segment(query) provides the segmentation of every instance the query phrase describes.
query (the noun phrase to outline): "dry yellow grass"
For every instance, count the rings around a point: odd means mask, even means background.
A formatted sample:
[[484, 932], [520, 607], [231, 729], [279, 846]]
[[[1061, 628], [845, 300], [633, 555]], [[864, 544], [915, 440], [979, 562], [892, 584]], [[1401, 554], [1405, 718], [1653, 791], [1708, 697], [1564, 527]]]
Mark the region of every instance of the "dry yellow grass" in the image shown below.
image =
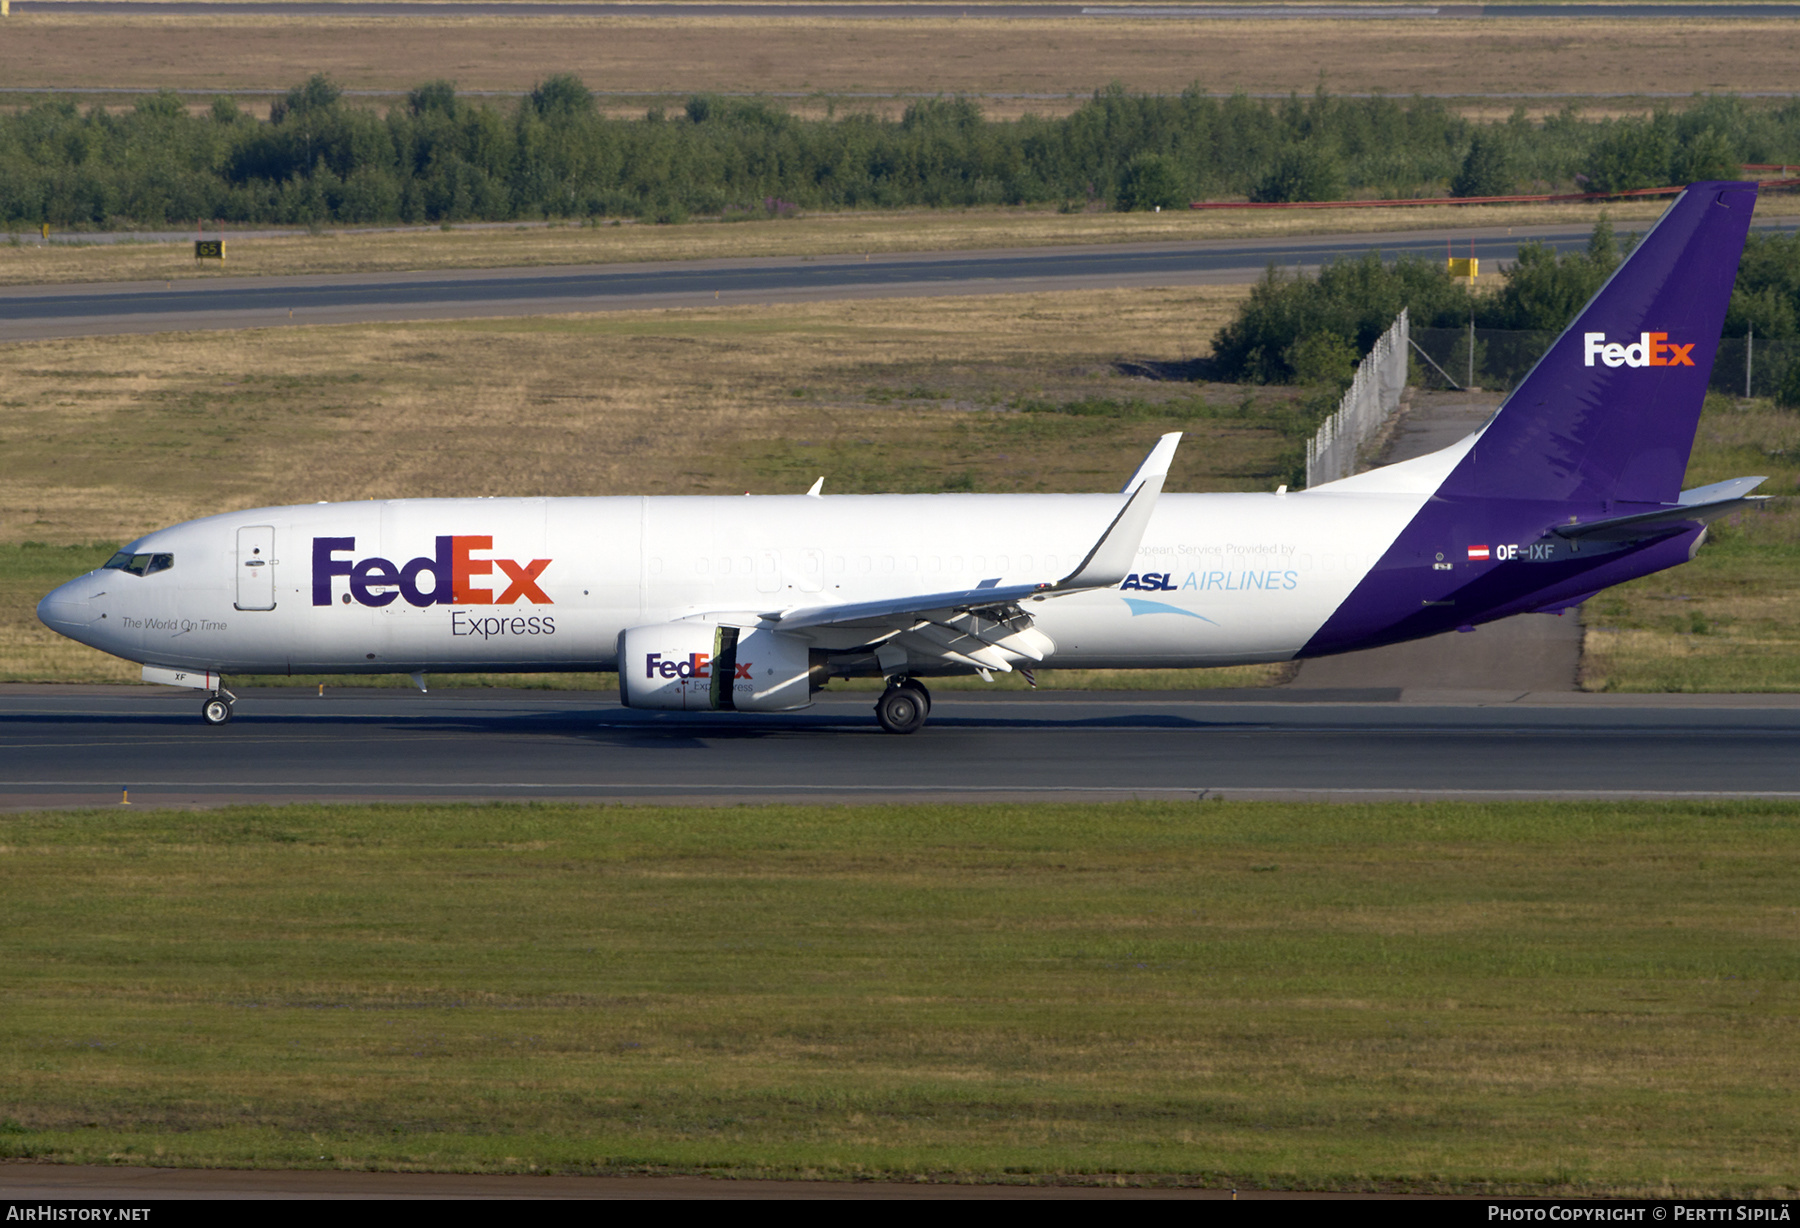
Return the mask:
[[1122, 21], [1078, 17], [1025, 21], [956, 16], [927, 20], [537, 18], [153, 16], [17, 15], [9, 18], [0, 48], [0, 79], [17, 85], [251, 88], [282, 87], [323, 70], [351, 88], [402, 90], [432, 77], [450, 77], [469, 89], [522, 90], [553, 71], [579, 72], [594, 88], [649, 95], [711, 90], [840, 94], [1001, 93], [1048, 95], [1047, 108], [1116, 79], [1139, 91], [1175, 92], [1196, 81], [1209, 90], [1308, 93], [1323, 80], [1335, 91], [1450, 94], [1569, 92], [1631, 96], [1649, 92], [1790, 91], [1800, 27], [1790, 20], [1528, 20], [1381, 22]]
[[[1126, 419], [1009, 411], [1015, 398], [1131, 397], [1193, 405], [1196, 386], [1128, 379], [1118, 362], [1169, 362], [1197, 357], [1246, 290], [1222, 287], [846, 303], [53, 341], [7, 346], [0, 432], [0, 545], [119, 543], [169, 523], [241, 507], [402, 496], [791, 492], [824, 474], [828, 491], [1111, 489], [1160, 430], [1184, 426], [1199, 432], [1179, 458], [1172, 489], [1267, 489], [1286, 478], [1293, 445], [1254, 419]], [[46, 584], [40, 568], [0, 593], [0, 677], [111, 677], [91, 651], [63, 645], [38, 627], [31, 611]]]
[[[33, 236], [21, 237], [18, 246], [0, 245], [0, 284], [166, 280], [253, 275], [282, 275], [708, 259], [944, 251], [1107, 243], [1251, 239], [1321, 233], [1372, 234], [1453, 228], [1594, 225], [1602, 206], [1573, 203], [1551, 205], [1403, 207], [1281, 212], [1251, 211], [1059, 214], [1048, 210], [931, 210], [829, 214], [779, 221], [678, 225], [528, 226], [481, 229], [335, 232], [227, 240], [227, 262], [195, 262], [191, 242], [134, 242], [123, 244], [42, 244]], [[1603, 209], [1621, 227], [1647, 226], [1667, 208], [1667, 200], [1610, 203]], [[1800, 195], [1771, 195], [1758, 202], [1759, 217], [1800, 214]]]

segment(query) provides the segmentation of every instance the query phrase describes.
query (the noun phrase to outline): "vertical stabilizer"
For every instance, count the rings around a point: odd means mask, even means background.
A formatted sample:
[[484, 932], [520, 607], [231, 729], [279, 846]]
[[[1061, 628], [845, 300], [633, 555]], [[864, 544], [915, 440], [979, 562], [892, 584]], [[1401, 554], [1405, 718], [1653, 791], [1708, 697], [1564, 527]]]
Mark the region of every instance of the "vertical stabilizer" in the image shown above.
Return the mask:
[[1439, 491], [1452, 497], [1672, 504], [1679, 494], [1756, 197], [1754, 183], [1694, 183], [1679, 197], [1506, 401], [1501, 410]]

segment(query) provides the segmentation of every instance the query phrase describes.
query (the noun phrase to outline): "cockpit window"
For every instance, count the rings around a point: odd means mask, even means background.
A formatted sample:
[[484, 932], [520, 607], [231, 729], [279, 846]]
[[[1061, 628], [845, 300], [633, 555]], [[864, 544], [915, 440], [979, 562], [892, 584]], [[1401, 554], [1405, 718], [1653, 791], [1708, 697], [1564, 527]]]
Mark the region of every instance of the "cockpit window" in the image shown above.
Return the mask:
[[140, 553], [136, 554], [126, 551], [120, 551], [113, 556], [103, 565], [103, 569], [120, 570], [139, 576], [144, 576], [171, 569], [173, 565], [173, 553]]

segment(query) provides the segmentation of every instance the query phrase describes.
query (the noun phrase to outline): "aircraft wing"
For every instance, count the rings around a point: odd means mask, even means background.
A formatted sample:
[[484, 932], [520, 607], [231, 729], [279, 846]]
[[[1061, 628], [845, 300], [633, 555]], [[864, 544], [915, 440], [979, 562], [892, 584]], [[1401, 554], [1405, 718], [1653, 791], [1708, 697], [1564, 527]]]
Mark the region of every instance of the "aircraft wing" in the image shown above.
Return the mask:
[[871, 601], [814, 607], [765, 615], [782, 631], [826, 626], [879, 628], [982, 608], [1000, 607], [1032, 597], [1058, 591], [1055, 585], [1048, 583], [999, 586], [996, 581], [986, 581], [976, 588]]
[[1001, 586], [997, 578], [967, 589], [795, 609], [762, 615], [780, 631], [835, 629], [864, 631], [869, 643], [890, 641], [910, 656], [940, 660], [984, 670], [1010, 671], [1009, 657], [1041, 660], [1055, 650], [1052, 642], [1034, 627], [1019, 603], [1115, 586], [1129, 574], [1182, 434], [1164, 434], [1126, 485], [1124, 504], [1076, 568], [1060, 580]]
[[983, 581], [977, 588], [805, 608], [764, 615], [785, 630], [825, 626], [876, 625], [980, 608], [998, 607], [1025, 599], [1112, 587], [1128, 576], [1181, 436], [1178, 432], [1163, 435], [1127, 485], [1125, 503], [1074, 571], [1054, 582], [1000, 586], [997, 579]]
[[1769, 496], [1748, 496], [1748, 492], [1767, 479], [1763, 477], [1742, 477], [1682, 492], [1676, 504], [1641, 513], [1553, 527], [1552, 531], [1563, 538], [1574, 541], [1630, 542], [1671, 532], [1683, 524], [1705, 523], [1765, 501]]

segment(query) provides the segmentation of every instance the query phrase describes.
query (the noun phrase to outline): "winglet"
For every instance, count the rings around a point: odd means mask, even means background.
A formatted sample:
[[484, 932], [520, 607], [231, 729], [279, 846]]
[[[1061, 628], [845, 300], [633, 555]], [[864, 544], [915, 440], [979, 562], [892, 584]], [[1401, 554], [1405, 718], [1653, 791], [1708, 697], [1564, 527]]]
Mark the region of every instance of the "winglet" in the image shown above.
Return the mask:
[[1165, 479], [1177, 447], [1182, 437], [1181, 431], [1162, 435], [1134, 474], [1121, 489], [1120, 493], [1130, 494], [1152, 477]]
[[808, 497], [818, 498], [822, 496], [822, 486], [824, 478], [821, 475], [812, 485], [806, 493]]
[[1177, 432], [1163, 435], [1125, 487], [1130, 498], [1075, 571], [1052, 587], [1059, 591], [1110, 587], [1123, 581], [1130, 572], [1182, 434]]

